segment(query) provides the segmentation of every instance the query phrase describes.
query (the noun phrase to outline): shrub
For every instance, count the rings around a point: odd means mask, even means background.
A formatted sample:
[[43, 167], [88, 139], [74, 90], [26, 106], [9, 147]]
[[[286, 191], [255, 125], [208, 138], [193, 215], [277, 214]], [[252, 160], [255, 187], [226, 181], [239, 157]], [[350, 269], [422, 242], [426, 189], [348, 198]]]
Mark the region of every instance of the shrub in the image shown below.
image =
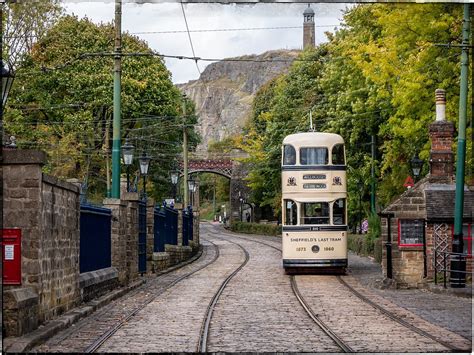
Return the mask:
[[269, 224], [250, 223], [237, 221], [233, 221], [230, 226], [230, 229], [235, 232], [245, 233], [250, 234], [256, 234], [274, 236], [281, 236], [281, 226]]

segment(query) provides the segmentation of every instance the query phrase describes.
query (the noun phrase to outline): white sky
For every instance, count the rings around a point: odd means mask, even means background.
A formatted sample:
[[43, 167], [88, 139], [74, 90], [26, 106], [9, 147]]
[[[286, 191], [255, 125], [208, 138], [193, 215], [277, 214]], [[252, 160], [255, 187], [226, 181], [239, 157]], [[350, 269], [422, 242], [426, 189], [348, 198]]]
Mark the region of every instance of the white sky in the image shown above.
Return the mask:
[[[189, 4], [184, 6], [186, 17], [190, 31], [196, 30], [299, 26], [299, 28], [266, 30], [190, 33], [196, 56], [203, 58], [225, 58], [248, 54], [259, 54], [269, 50], [284, 49], [297, 49], [302, 47], [302, 36], [303, 12], [307, 4], [259, 4], [253, 5]], [[137, 4], [124, 2], [122, 6], [122, 30], [132, 33], [158, 31], [185, 31], [186, 27], [180, 3]], [[162, 54], [192, 56], [192, 52], [187, 33], [159, 34], [138, 34], [141, 39], [146, 40], [152, 49]], [[97, 1], [79, 2], [68, 0], [62, 0], [67, 14], [74, 14], [82, 18], [86, 16], [95, 23], [108, 22], [114, 20], [115, 2], [103, 2]], [[339, 24], [345, 4], [312, 4], [311, 6], [315, 12], [316, 34], [316, 43], [326, 41], [325, 31], [334, 31], [334, 26]], [[174, 84], [197, 79], [199, 74], [194, 61], [188, 60], [166, 59], [166, 64], [171, 73]], [[210, 62], [198, 61], [201, 73]]]

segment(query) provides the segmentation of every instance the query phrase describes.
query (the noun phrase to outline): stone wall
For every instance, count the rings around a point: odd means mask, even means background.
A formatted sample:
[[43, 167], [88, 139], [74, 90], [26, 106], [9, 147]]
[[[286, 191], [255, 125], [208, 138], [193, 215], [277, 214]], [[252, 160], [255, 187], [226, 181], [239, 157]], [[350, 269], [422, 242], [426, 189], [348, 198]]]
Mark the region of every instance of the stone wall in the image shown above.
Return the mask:
[[[418, 287], [424, 280], [424, 264], [423, 247], [419, 246], [399, 246], [398, 239], [398, 225], [400, 219], [419, 219], [426, 220], [426, 208], [424, 194], [424, 189], [429, 180], [425, 179], [420, 181], [412, 188], [404, 192], [400, 197], [384, 210], [384, 213], [393, 213], [394, 217], [391, 219], [391, 223], [392, 263], [393, 280], [399, 288], [407, 288]], [[388, 239], [388, 227], [386, 218], [382, 218], [382, 239], [383, 243], [382, 254], [382, 267], [385, 278], [387, 276], [387, 253], [385, 243]]]
[[[9, 300], [4, 304], [6, 320], [9, 326], [6, 330], [6, 335], [19, 335], [26, 331], [30, 331], [35, 324], [42, 323], [70, 309], [80, 301], [79, 280], [79, 224], [80, 212], [78, 187], [43, 174], [41, 169], [46, 161], [46, 155], [42, 152], [30, 150], [4, 150], [3, 173], [4, 205], [4, 228], [21, 228], [22, 266], [21, 285], [4, 286], [3, 295]], [[24, 304], [28, 304], [28, 314], [25, 313]]]

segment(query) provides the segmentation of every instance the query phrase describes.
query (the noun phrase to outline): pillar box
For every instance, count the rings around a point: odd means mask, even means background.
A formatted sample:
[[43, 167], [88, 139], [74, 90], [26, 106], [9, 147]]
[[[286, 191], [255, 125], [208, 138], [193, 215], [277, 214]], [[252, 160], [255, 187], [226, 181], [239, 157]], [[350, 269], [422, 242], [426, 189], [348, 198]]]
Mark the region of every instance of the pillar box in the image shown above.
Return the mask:
[[14, 228], [12, 229], [2, 229], [2, 239], [1, 241], [3, 262], [3, 285], [21, 285], [21, 229]]

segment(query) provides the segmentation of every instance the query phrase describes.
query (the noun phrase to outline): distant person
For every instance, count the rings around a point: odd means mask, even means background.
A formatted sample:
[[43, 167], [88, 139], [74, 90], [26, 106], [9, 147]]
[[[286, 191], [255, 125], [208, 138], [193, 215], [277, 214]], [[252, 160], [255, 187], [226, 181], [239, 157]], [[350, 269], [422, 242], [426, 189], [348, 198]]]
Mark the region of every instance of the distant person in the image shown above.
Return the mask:
[[361, 231], [362, 229], [362, 234], [367, 234], [368, 230], [368, 221], [367, 219], [363, 219], [365, 220], [362, 222]]
[[251, 218], [250, 219], [250, 215], [247, 211], [246, 215], [246, 219], [247, 223], [249, 223]]

